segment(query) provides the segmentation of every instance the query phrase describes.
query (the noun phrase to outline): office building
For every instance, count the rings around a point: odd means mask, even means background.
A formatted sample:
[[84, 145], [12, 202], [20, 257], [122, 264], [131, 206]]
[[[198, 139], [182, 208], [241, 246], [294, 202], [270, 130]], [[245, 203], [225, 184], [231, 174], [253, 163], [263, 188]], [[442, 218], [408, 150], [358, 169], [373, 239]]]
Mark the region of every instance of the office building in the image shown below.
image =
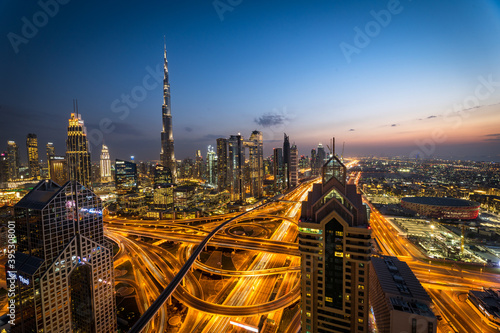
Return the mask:
[[163, 126], [161, 134], [161, 146], [160, 161], [162, 165], [168, 167], [171, 171], [173, 179], [173, 183], [176, 183], [177, 179], [177, 166], [174, 151], [174, 144], [172, 124], [170, 93], [170, 87], [168, 73], [168, 63], [167, 58], [166, 45], [164, 45], [164, 70], [163, 93], [162, 118], [162, 124]]
[[66, 144], [66, 160], [68, 168], [68, 172], [70, 180], [74, 180], [87, 187], [91, 187], [91, 161], [86, 129], [84, 122], [80, 114], [76, 113], [71, 113], [71, 118], [69, 119], [68, 134]]
[[27, 150], [28, 161], [29, 175], [30, 179], [40, 179], [40, 168], [38, 152], [38, 147], [37, 138], [36, 134], [31, 133], [27, 135], [27, 142], [26, 140]]
[[65, 184], [69, 179], [67, 163], [65, 156], [51, 156], [49, 160], [49, 169], [50, 179], [54, 182], [58, 184]]
[[7, 156], [8, 157], [9, 179], [10, 181], [14, 181], [19, 179], [19, 170], [20, 166], [19, 151], [17, 144], [13, 141], [8, 141]]
[[240, 202], [245, 201], [245, 197], [243, 177], [244, 155], [243, 144], [243, 140], [241, 135], [231, 135], [228, 141], [228, 163], [229, 175], [228, 179], [229, 183], [230, 199], [233, 202]]
[[245, 145], [249, 150], [249, 178], [250, 192], [252, 197], [258, 198], [262, 196], [263, 186], [264, 171], [263, 166], [263, 138], [261, 132], [256, 130], [252, 132], [248, 141], [245, 141]]
[[274, 187], [274, 191], [277, 192], [281, 192], [283, 188], [284, 172], [283, 159], [282, 148], [274, 148], [273, 151], [273, 167]]
[[14, 206], [17, 244], [14, 268], [6, 267], [7, 276], [15, 279], [15, 300], [16, 309], [15, 324], [11, 328], [11, 333], [28, 332], [80, 332], [113, 333], [117, 331], [116, 306], [114, 291], [114, 270], [111, 243], [105, 240], [103, 230], [101, 201], [91, 190], [75, 181], [68, 182], [62, 187], [48, 179], [40, 182], [23, 198]]
[[228, 183], [228, 144], [227, 139], [223, 138], [218, 138], [217, 141], [217, 183], [219, 191], [223, 191], [227, 189]]
[[291, 179], [290, 171], [290, 146], [289, 137], [285, 132], [284, 136], [283, 149], [283, 186], [285, 190], [290, 188], [290, 177]]
[[107, 146], [103, 144], [101, 153], [100, 158], [100, 181], [103, 183], [107, 183], [112, 181], [111, 166], [109, 151]]
[[293, 144], [290, 150], [290, 186], [293, 187], [298, 185], [299, 179], [299, 159], [297, 145]]
[[122, 160], [116, 159], [115, 164], [115, 187], [118, 194], [127, 194], [134, 193], [138, 192], [138, 184], [137, 169], [136, 164], [131, 162]]
[[431, 299], [426, 292], [407, 264], [395, 257], [375, 257], [371, 259], [370, 276], [370, 304], [373, 309], [373, 311], [378, 332], [383, 333], [416, 332], [435, 333], [437, 330], [437, 319], [430, 308], [431, 304]]
[[301, 306], [301, 325], [303, 333], [329, 332], [368, 332], [369, 310], [369, 276], [371, 248], [370, 242], [371, 234], [367, 219], [367, 212], [355, 185], [346, 184], [346, 167], [334, 155], [322, 168], [322, 182], [313, 185], [313, 190], [309, 192], [307, 200], [303, 202], [301, 218], [299, 222], [299, 248], [301, 256], [301, 287], [302, 291]]
[[172, 175], [170, 169], [161, 165], [157, 165], [155, 168], [154, 177], [154, 190], [153, 194], [154, 208], [164, 210], [173, 210], [173, 197], [174, 185], [172, 182]]

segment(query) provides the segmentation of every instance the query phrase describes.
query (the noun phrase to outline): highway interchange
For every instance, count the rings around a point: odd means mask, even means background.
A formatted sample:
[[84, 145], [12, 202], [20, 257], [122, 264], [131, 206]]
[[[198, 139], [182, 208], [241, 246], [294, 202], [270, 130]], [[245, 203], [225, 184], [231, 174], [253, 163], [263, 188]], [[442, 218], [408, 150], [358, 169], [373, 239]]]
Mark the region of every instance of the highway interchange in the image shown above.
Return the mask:
[[[271, 234], [264, 237], [253, 237], [231, 234], [227, 225], [211, 239], [207, 246], [236, 250], [258, 251], [244, 270], [229, 270], [219, 266], [211, 266], [195, 258], [181, 283], [172, 295], [189, 308], [179, 332], [230, 332], [234, 328], [230, 321], [235, 321], [257, 327], [263, 314], [280, 324], [285, 308], [298, 303], [300, 296], [300, 260], [297, 243], [297, 222], [300, 215], [301, 201], [305, 199], [313, 183], [308, 181], [289, 193], [279, 202], [271, 202], [239, 218], [236, 213], [213, 217], [174, 221], [147, 221], [105, 217], [105, 233], [121, 247], [115, 258], [115, 267], [129, 260], [133, 267], [134, 280], [126, 281], [137, 290], [136, 297], [140, 312], [144, 314], [191, 256], [193, 252], [209, 233], [225, 221], [235, 218], [232, 224], [257, 225], [272, 222], [278, 225]], [[494, 273], [479, 271], [470, 266], [447, 263], [428, 259], [411, 243], [399, 235], [386, 218], [379, 213], [375, 207], [365, 200], [371, 210], [371, 224], [376, 252], [385, 255], [396, 256], [407, 263], [432, 298], [435, 313], [443, 317], [438, 326], [438, 332], [494, 332], [466, 302], [466, 294], [471, 289], [477, 289], [483, 286], [500, 288], [500, 276]], [[224, 277], [228, 280], [216, 296], [208, 298], [193, 270], [201, 271], [206, 274]], [[162, 305], [143, 332], [165, 332], [168, 318], [166, 305]], [[298, 332], [300, 328], [300, 312], [296, 310], [285, 332]], [[158, 245], [164, 241], [177, 242], [179, 247], [176, 256]], [[350, 176], [350, 182], [357, 183], [361, 176], [355, 173]], [[140, 241], [145, 237], [153, 239], [155, 243]]]

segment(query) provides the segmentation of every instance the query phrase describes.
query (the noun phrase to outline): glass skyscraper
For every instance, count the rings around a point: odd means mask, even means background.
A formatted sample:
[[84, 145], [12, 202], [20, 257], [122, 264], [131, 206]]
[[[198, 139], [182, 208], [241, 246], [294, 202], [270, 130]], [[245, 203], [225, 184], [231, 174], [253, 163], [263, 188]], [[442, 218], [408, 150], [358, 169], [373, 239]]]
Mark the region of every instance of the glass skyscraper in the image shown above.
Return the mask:
[[15, 325], [11, 328], [12, 333], [23, 332], [71, 332], [114, 333], [117, 328], [114, 289], [114, 273], [112, 253], [112, 245], [104, 239], [102, 219], [101, 201], [92, 191], [75, 181], [70, 181], [62, 186], [48, 180], [39, 182], [36, 187], [15, 205], [15, 213], [17, 248], [14, 267], [6, 266], [7, 278], [15, 278], [15, 299], [16, 310]]

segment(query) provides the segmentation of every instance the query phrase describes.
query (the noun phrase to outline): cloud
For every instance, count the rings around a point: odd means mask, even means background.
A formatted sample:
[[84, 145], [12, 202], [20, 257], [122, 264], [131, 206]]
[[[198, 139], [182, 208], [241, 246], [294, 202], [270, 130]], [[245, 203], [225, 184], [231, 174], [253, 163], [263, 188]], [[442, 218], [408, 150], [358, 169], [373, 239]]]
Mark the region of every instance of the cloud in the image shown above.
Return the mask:
[[186, 130], [184, 131], [191, 132], [194, 130], [190, 127], [185, 127], [184, 129]]
[[500, 141], [500, 133], [495, 133], [497, 134], [491, 134], [483, 135], [487, 138], [483, 141]]
[[351, 129], [353, 128], [349, 129], [349, 131], [355, 131], [355, 129]]
[[392, 124], [391, 127], [396, 127], [398, 125], [396, 124]]
[[292, 119], [286, 112], [271, 112], [261, 115], [259, 118], [255, 118], [254, 121], [257, 124], [263, 127], [270, 127], [284, 124]]
[[432, 115], [430, 116], [428, 116], [427, 119], [430, 119], [435, 118], [438, 116]]

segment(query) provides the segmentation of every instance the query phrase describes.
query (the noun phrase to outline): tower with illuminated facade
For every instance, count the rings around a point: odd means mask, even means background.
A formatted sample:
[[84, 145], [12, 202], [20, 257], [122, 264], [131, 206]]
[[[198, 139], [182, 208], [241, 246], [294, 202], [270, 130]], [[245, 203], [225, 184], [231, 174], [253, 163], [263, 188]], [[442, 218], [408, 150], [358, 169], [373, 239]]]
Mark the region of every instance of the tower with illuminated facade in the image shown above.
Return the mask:
[[110, 158], [109, 151], [107, 146], [103, 144], [101, 153], [100, 158], [100, 178], [102, 183], [106, 183], [111, 181], [112, 180], [111, 173], [111, 163]]
[[91, 163], [89, 145], [85, 126], [80, 114], [76, 113], [71, 113], [71, 117], [69, 121], [68, 131], [66, 157], [67, 162], [69, 179], [77, 181], [84, 186], [91, 187]]
[[27, 135], [27, 153], [28, 157], [29, 175], [30, 179], [40, 179], [40, 166], [38, 156], [38, 145], [37, 138], [36, 134], [31, 133]]
[[322, 182], [314, 185], [302, 207], [302, 215], [298, 225], [299, 233], [299, 249], [301, 256], [301, 287], [302, 291], [301, 308], [301, 325], [303, 333], [334, 332], [368, 332], [369, 310], [369, 278], [371, 247], [371, 230], [368, 224], [367, 210], [355, 185], [346, 183], [346, 168], [334, 154], [321, 168]]
[[171, 170], [173, 184], [177, 182], [177, 178], [176, 161], [174, 151], [174, 144], [172, 124], [170, 93], [170, 87], [168, 73], [168, 63], [167, 58], [166, 45], [164, 45], [164, 69], [163, 92], [162, 119], [162, 124], [163, 126], [161, 134], [161, 147], [160, 160], [162, 165], [167, 167]]

